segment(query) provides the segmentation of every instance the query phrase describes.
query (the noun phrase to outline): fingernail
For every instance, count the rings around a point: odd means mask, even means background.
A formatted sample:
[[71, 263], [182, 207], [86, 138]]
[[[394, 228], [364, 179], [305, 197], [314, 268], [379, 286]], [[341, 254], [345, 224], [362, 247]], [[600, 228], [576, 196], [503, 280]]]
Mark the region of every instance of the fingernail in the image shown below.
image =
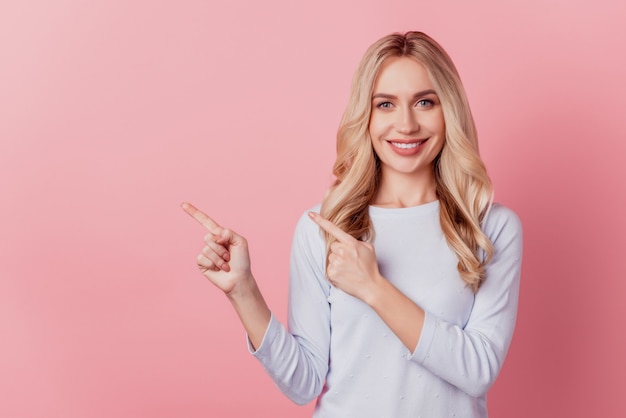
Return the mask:
[[308, 216], [312, 219], [316, 219], [315, 218], [317, 214], [314, 212], [308, 212]]

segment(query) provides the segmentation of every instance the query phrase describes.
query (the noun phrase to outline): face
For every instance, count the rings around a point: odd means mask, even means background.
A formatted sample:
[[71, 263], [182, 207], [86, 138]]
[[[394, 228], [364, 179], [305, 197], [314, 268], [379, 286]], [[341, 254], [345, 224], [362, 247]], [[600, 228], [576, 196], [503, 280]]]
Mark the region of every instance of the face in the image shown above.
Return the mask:
[[374, 150], [380, 159], [383, 177], [391, 175], [404, 175], [408, 176], [433, 175], [433, 161], [440, 152], [445, 142], [445, 123], [440, 102], [424, 66], [414, 59], [407, 57], [394, 57], [386, 60], [383, 64], [374, 85], [372, 100], [372, 110], [369, 125], [369, 130]]

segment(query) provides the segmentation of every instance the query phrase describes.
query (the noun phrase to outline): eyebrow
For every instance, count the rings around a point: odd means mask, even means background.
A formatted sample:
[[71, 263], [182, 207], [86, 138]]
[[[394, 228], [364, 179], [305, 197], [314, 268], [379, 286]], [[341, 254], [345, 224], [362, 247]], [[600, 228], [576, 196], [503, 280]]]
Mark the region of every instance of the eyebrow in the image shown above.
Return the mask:
[[[432, 89], [428, 89], [414, 94], [413, 99], [425, 96], [431, 94], [435, 94], [436, 96], [436, 92]], [[397, 99], [397, 97], [393, 95], [384, 93], [377, 93], [372, 96], [372, 99], [380, 98], [389, 99]]]

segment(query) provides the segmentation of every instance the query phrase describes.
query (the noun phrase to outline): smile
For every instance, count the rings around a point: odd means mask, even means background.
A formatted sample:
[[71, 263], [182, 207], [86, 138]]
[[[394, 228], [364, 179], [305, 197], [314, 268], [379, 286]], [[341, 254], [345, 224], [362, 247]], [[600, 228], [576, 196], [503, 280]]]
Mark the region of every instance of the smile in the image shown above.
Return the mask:
[[424, 139], [424, 140], [416, 142], [404, 143], [406, 142], [397, 142], [389, 141], [391, 145], [392, 145], [397, 148], [403, 149], [407, 149], [416, 148], [426, 142], [429, 139]]

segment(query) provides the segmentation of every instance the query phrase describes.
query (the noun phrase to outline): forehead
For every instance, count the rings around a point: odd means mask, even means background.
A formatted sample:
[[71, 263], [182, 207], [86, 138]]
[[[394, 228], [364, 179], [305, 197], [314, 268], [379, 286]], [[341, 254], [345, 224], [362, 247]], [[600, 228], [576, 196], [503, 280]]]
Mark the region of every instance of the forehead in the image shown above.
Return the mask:
[[413, 58], [404, 56], [406, 57], [395, 57], [389, 58], [382, 64], [374, 83], [374, 93], [384, 92], [390, 94], [399, 94], [403, 92], [409, 94], [434, 88], [427, 70], [423, 64]]

